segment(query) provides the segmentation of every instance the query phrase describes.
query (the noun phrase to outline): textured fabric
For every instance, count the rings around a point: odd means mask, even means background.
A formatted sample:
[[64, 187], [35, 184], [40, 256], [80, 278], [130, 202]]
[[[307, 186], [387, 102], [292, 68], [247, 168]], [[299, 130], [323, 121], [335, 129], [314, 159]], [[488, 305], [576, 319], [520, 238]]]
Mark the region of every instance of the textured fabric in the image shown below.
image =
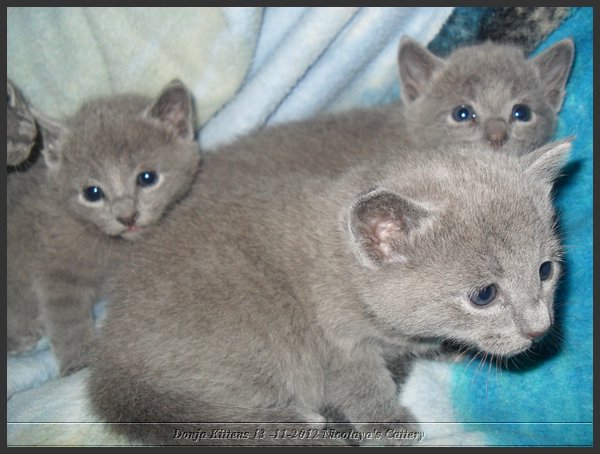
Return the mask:
[[202, 128], [200, 138], [202, 147], [208, 150], [265, 125], [305, 118], [316, 113], [349, 107], [374, 105], [380, 103], [390, 92], [390, 88], [397, 84], [397, 50], [401, 36], [408, 35], [425, 44], [434, 37], [454, 8], [414, 8], [350, 7], [338, 8], [324, 7], [320, 8], [267, 8], [253, 67], [245, 83], [232, 101]]
[[7, 73], [35, 107], [50, 116], [61, 117], [72, 114], [82, 101], [94, 96], [130, 92], [153, 96], [172, 79], [179, 78], [192, 90], [197, 105], [198, 123], [203, 123], [222, 107], [239, 89], [250, 66], [260, 32], [263, 8], [7, 8]]

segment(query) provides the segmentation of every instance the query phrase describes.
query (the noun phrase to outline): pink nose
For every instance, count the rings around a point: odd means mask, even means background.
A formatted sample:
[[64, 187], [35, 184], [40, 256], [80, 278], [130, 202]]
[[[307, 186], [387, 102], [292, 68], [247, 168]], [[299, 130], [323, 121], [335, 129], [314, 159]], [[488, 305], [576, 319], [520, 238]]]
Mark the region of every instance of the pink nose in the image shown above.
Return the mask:
[[496, 149], [501, 147], [505, 143], [507, 139], [507, 127], [506, 123], [502, 120], [490, 120], [485, 127], [485, 137], [488, 142]]
[[545, 335], [546, 331], [545, 330], [543, 331], [537, 331], [525, 332], [524, 335], [530, 339], [533, 340], [539, 339]]
[[133, 212], [135, 213], [125, 216], [117, 217], [118, 222], [119, 222], [125, 226], [132, 226], [136, 221], [138, 216], [138, 212]]

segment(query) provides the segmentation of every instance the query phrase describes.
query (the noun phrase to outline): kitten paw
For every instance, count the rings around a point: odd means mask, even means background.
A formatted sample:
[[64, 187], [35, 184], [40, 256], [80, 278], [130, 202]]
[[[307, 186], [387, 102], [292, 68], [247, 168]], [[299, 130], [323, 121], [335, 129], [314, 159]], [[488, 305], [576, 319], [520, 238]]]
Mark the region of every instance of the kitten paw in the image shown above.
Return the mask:
[[70, 375], [88, 366], [89, 364], [89, 360], [90, 352], [92, 348], [92, 344], [85, 344], [73, 349], [58, 351], [54, 349], [60, 366], [60, 375], [65, 376]]
[[16, 335], [7, 335], [7, 353], [14, 356], [28, 352], [34, 349], [38, 342], [43, 336], [43, 330], [39, 329], [32, 332]]
[[76, 358], [66, 361], [60, 361], [60, 376], [67, 376], [72, 374], [88, 366], [89, 365], [86, 359], [80, 358]]

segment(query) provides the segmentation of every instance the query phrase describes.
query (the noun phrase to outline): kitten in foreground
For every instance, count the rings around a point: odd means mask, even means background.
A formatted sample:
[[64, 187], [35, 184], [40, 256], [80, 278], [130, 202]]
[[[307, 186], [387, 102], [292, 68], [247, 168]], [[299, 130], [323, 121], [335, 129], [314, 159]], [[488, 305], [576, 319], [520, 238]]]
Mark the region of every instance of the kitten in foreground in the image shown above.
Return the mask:
[[38, 117], [44, 139], [43, 162], [9, 179], [7, 275], [7, 348], [9, 353], [18, 353], [30, 349], [44, 332], [48, 335], [63, 375], [87, 365], [89, 349], [95, 337], [91, 308], [103, 295], [103, 283], [109, 271], [127, 256], [131, 243], [152, 230], [162, 219], [173, 205], [187, 193], [199, 167], [200, 154], [193, 136], [191, 98], [183, 83], [175, 81], [165, 87], [155, 101], [129, 94], [87, 102], [71, 119], [62, 124]]
[[[375, 108], [357, 109], [339, 113], [321, 115], [311, 119], [265, 128], [248, 139], [243, 138], [230, 147], [245, 149], [244, 156], [231, 155], [231, 166], [245, 166], [248, 173], [254, 175], [263, 172], [287, 172], [291, 170], [305, 169], [325, 175], [336, 175], [354, 165], [356, 159], [370, 160], [382, 149], [404, 147], [433, 147], [459, 144], [463, 145], [488, 146], [494, 151], [518, 150], [526, 152], [544, 144], [553, 136], [574, 54], [573, 42], [569, 39], [562, 40], [535, 57], [527, 59], [519, 47], [488, 42], [477, 45], [459, 48], [445, 59], [439, 58], [410, 38], [404, 38], [400, 43], [398, 58], [402, 102]], [[205, 176], [206, 186], [231, 185], [228, 167], [223, 166], [223, 172], [210, 172]]]
[[[418, 431], [414, 416], [398, 403], [396, 384], [386, 360], [403, 356], [407, 366], [415, 352], [426, 352], [448, 339], [504, 358], [527, 350], [553, 323], [553, 294], [560, 272], [561, 247], [555, 233], [551, 189], [572, 145], [568, 141], [556, 142], [518, 157], [517, 153], [495, 153], [483, 146], [455, 147], [433, 150], [395, 149], [334, 179], [304, 172], [268, 175], [248, 181], [245, 187], [208, 195], [197, 185], [156, 234], [133, 245], [129, 263], [116, 273], [108, 296], [111, 302], [91, 368], [89, 390], [94, 406], [102, 418], [137, 441], [153, 444], [320, 444], [341, 441], [328, 438], [324, 429], [328, 420], [344, 421], [359, 433], [384, 433], [375, 443], [407, 443], [390, 435]], [[284, 427], [289, 431], [304, 428], [314, 439], [261, 438], [266, 434], [281, 434]], [[193, 433], [214, 434], [218, 436], [194, 440]]]

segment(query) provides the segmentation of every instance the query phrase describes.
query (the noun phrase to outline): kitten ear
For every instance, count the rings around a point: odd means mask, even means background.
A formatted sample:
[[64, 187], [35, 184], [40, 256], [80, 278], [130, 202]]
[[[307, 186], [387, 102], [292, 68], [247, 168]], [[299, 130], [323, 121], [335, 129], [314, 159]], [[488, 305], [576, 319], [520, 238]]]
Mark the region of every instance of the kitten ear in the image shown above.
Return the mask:
[[173, 80], [165, 87], [149, 109], [145, 113], [146, 116], [160, 121], [167, 126], [180, 138], [191, 141], [194, 135], [192, 120], [193, 112], [191, 96], [185, 85], [180, 80]]
[[7, 78], [7, 109], [13, 112], [18, 116], [21, 116], [27, 119], [31, 119], [32, 117], [31, 110], [29, 105], [25, 99], [19, 88], [11, 81]]
[[520, 158], [525, 168], [527, 174], [538, 180], [544, 181], [551, 185], [559, 175], [567, 160], [571, 149], [574, 136], [569, 137], [559, 141], [555, 141], [545, 145], [529, 153], [524, 155]]
[[403, 248], [414, 235], [416, 229], [422, 225], [424, 221], [431, 217], [430, 210], [409, 199], [384, 189], [375, 189], [360, 196], [351, 208], [348, 220], [348, 226], [353, 248], [361, 263], [368, 268], [376, 268], [387, 263], [401, 263], [406, 261]]
[[405, 37], [401, 39], [398, 55], [398, 59], [400, 75], [401, 91], [401, 96], [406, 103], [410, 103], [419, 97], [424, 89], [429, 83], [433, 74], [436, 69], [443, 67], [445, 61], [437, 57], [416, 41], [408, 37]]
[[46, 163], [49, 168], [54, 168], [60, 164], [61, 160], [61, 155], [59, 149], [59, 142], [66, 134], [68, 130], [65, 125], [35, 109], [31, 107], [31, 112], [39, 129], [43, 143], [42, 154]]
[[560, 110], [565, 92], [564, 90], [573, 60], [574, 54], [574, 45], [572, 39], [564, 39], [531, 60], [538, 69], [544, 88], [547, 100], [557, 113]]
[[7, 78], [7, 105], [8, 107], [17, 109], [19, 105], [23, 104], [24, 102], [18, 90], [14, 84]]

